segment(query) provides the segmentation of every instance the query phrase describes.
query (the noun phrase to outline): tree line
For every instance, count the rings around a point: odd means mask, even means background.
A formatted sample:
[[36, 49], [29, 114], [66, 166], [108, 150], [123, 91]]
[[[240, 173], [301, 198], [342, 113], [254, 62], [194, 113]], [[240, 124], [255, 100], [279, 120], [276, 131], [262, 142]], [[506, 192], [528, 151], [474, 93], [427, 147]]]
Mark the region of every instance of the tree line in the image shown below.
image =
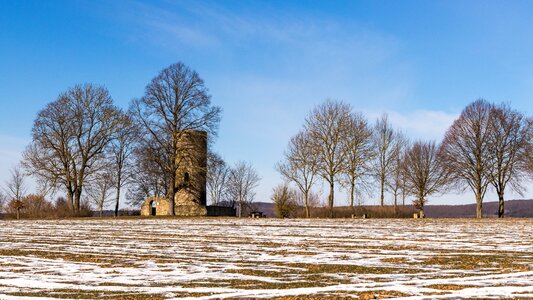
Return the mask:
[[[180, 142], [188, 130], [200, 130], [208, 133], [210, 149], [217, 134], [222, 112], [221, 107], [212, 104], [208, 88], [197, 72], [182, 63], [175, 63], [164, 69], [148, 83], [142, 96], [132, 100], [126, 110], [118, 108], [106, 87], [90, 83], [77, 85], [68, 89], [38, 112], [32, 128], [32, 140], [25, 150], [19, 167], [14, 168], [0, 195], [0, 208], [14, 215], [41, 215], [46, 211], [56, 215], [87, 215], [90, 206], [102, 214], [103, 208], [114, 205], [114, 216], [118, 216], [121, 199], [126, 198], [128, 206], [137, 207], [149, 196], [167, 197], [172, 203], [180, 188], [177, 171], [187, 155], [194, 155], [186, 144]], [[504, 217], [505, 192], [510, 189], [523, 193], [527, 176], [533, 173], [532, 142], [533, 120], [505, 104], [494, 104], [480, 99], [467, 106], [447, 131], [442, 141], [409, 141], [406, 136], [392, 126], [385, 114], [372, 124], [360, 113], [343, 101], [328, 100], [311, 110], [304, 122], [302, 129], [290, 139], [283, 159], [275, 166], [286, 182], [274, 190], [272, 200], [286, 208], [294, 207], [297, 200], [304, 208], [306, 217], [311, 217], [311, 210], [318, 202], [316, 186], [324, 182], [329, 188], [327, 203], [331, 217], [335, 203], [335, 189], [339, 185], [348, 191], [351, 208], [361, 205], [363, 195], [371, 194], [377, 185], [381, 207], [385, 205], [385, 193], [393, 194], [393, 208], [395, 212], [400, 202], [404, 205], [406, 197], [413, 197], [415, 206], [422, 211], [430, 197], [452, 189], [460, 191], [471, 189], [476, 196], [477, 216], [481, 217], [483, 199], [488, 189], [493, 186], [500, 200], [499, 216]], [[237, 208], [240, 216], [252, 208], [260, 177], [252, 165], [242, 161], [230, 166], [216, 152], [208, 150], [207, 191], [212, 204]], [[39, 187], [36, 193], [28, 194], [25, 182], [27, 176], [34, 177]], [[44, 197], [56, 194], [60, 195], [54, 204]], [[290, 209], [283, 209], [282, 216], [288, 216]]]
[[[177, 142], [190, 130], [199, 130], [208, 132], [210, 146], [216, 136], [223, 109], [211, 103], [211, 95], [198, 73], [182, 63], [175, 63], [164, 69], [148, 83], [143, 96], [132, 100], [127, 111], [116, 106], [108, 90], [103, 86], [89, 83], [77, 85], [68, 89], [47, 105], [38, 113], [32, 128], [32, 140], [24, 152], [20, 166], [15, 167], [0, 196], [0, 213], [3, 204], [6, 211], [19, 217], [21, 212], [30, 216], [37, 216], [32, 208], [37, 203], [44, 208], [37, 211], [59, 212], [75, 216], [87, 214], [89, 204], [102, 215], [103, 209], [113, 202], [115, 217], [119, 212], [121, 196], [127, 186], [127, 204], [136, 208], [149, 196], [167, 197], [173, 205], [175, 195], [180, 188], [176, 177], [184, 156], [193, 154], [186, 144]], [[224, 194], [233, 199], [242, 199], [230, 203], [243, 203], [253, 198], [253, 191], [259, 180], [259, 176], [250, 164], [239, 162], [232, 168], [228, 168], [228, 177], [224, 182]], [[28, 196], [25, 183], [25, 176], [32, 176], [38, 182], [39, 192]], [[55, 203], [45, 200], [44, 195], [62, 194]]]
[[[504, 217], [505, 192], [511, 189], [520, 194], [525, 191], [524, 184], [533, 173], [533, 119], [503, 103], [496, 104], [480, 99], [469, 104], [449, 128], [441, 142], [419, 140], [409, 141], [406, 136], [392, 126], [385, 113], [373, 125], [360, 113], [354, 111], [350, 105], [342, 101], [328, 100], [314, 108], [306, 118], [302, 129], [290, 139], [282, 161], [275, 166], [286, 182], [274, 189], [272, 198], [280, 216], [288, 216], [298, 197], [305, 209], [305, 217], [311, 217], [310, 199], [316, 186], [325, 183], [329, 188], [327, 203], [331, 218], [335, 204], [335, 188], [338, 183], [349, 195], [350, 208], [354, 209], [356, 195], [372, 195], [375, 187], [379, 190], [380, 206], [385, 206], [385, 192], [393, 195], [393, 209], [396, 214], [399, 199], [404, 206], [406, 197], [412, 197], [414, 206], [422, 211], [429, 198], [452, 190], [463, 192], [469, 189], [474, 193], [476, 201], [476, 216], [481, 219], [483, 199], [490, 186], [496, 191], [499, 201], [498, 217]], [[291, 183], [296, 189], [288, 189]]]

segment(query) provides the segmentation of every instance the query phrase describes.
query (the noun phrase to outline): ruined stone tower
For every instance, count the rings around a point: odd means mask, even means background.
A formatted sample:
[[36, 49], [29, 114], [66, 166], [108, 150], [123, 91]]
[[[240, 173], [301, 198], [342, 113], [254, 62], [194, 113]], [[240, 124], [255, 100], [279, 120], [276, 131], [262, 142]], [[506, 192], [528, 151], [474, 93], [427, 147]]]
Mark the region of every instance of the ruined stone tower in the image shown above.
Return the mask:
[[[183, 131], [177, 141], [177, 154], [176, 162], [179, 167], [176, 173], [176, 185], [178, 189], [175, 195], [175, 205], [174, 207], [176, 216], [203, 216], [207, 215], [206, 202], [206, 184], [207, 162], [207, 132], [194, 130]], [[146, 199], [141, 209], [141, 215], [171, 215], [171, 207], [169, 199], [151, 197]]]
[[182, 135], [179, 139], [177, 145], [178, 152], [177, 163], [180, 166], [176, 175], [176, 184], [178, 190], [175, 196], [175, 214], [181, 216], [193, 216], [206, 215], [206, 183], [207, 161], [207, 132], [203, 131], [190, 130], [182, 133]]

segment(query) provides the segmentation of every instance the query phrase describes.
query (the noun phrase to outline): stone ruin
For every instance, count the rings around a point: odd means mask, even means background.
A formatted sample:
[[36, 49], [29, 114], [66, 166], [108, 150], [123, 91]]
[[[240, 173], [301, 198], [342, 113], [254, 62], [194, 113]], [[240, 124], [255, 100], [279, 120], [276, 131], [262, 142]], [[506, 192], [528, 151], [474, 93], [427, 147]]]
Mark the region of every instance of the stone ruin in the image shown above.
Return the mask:
[[[206, 204], [206, 183], [207, 161], [207, 132], [194, 130], [189, 130], [184, 132], [177, 143], [180, 155], [177, 156], [177, 164], [181, 167], [177, 170], [176, 179], [176, 184], [178, 189], [175, 195], [175, 216], [205, 216], [208, 214]], [[154, 197], [149, 197], [144, 202], [141, 208], [141, 215], [146, 216], [166, 216], [171, 215], [171, 202], [168, 198]]]

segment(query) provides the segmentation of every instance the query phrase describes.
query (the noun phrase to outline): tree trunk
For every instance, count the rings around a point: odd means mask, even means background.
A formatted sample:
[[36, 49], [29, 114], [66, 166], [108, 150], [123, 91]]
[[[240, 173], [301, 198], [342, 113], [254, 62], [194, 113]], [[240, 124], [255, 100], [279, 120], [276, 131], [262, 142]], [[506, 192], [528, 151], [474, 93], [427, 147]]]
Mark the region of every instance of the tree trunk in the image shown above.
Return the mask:
[[16, 211], [16, 217], [18, 221], [20, 218], [20, 210], [18, 207]]
[[305, 207], [305, 217], [308, 218], [310, 217], [309, 209], [308, 198], [309, 197], [308, 192], [306, 192], [304, 193]]
[[355, 189], [355, 185], [352, 181], [350, 188], [350, 206], [353, 212], [354, 208], [354, 195]]
[[70, 211], [73, 212], [74, 210], [74, 202], [73, 197], [74, 199], [73, 193], [69, 188], [67, 191], [67, 204]]
[[176, 192], [175, 181], [176, 180], [175, 175], [173, 176], [171, 176], [171, 182], [169, 185], [169, 202], [171, 207], [170, 208], [170, 215], [174, 216], [175, 214], [175, 196]]
[[498, 194], [499, 198], [499, 204], [498, 217], [500, 218], [504, 218], [504, 195], [503, 190], [502, 192]]
[[120, 192], [121, 190], [120, 184], [117, 185], [116, 199], [114, 215], [116, 217], [118, 217], [119, 205]]
[[394, 192], [394, 215], [396, 218], [396, 212], [397, 214], [396, 208], [397, 210], [397, 205], [398, 193], [396, 192]]
[[122, 174], [122, 168], [119, 168], [118, 171], [117, 177], [116, 196], [116, 197], [115, 209], [114, 214], [116, 218], [118, 215], [119, 208], [120, 194], [121, 190]]
[[81, 206], [80, 199], [81, 199], [82, 189], [79, 187], [75, 189], [74, 200], [75, 212], [79, 214]]
[[334, 195], [334, 183], [332, 179], [330, 182], [330, 191], [328, 199], [329, 209], [329, 218], [331, 218], [333, 217], [333, 213]]
[[381, 180], [381, 192], [380, 196], [381, 200], [381, 207], [385, 206], [384, 205], [384, 200], [385, 184], [385, 179], [382, 175]]
[[482, 218], [482, 205], [481, 192], [478, 191], [476, 194], [476, 218]]
[[103, 207], [101, 206], [99, 210], [99, 217], [103, 217]]
[[242, 210], [243, 206], [242, 199], [239, 199], [239, 210], [238, 217], [241, 218], [242, 216]]

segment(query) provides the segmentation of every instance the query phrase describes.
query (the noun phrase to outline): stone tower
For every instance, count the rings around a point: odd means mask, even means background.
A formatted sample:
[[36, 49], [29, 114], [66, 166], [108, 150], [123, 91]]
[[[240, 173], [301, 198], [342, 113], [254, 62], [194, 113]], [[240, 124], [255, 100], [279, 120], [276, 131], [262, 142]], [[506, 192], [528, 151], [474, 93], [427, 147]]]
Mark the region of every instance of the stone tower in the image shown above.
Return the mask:
[[[181, 133], [177, 143], [177, 155], [176, 162], [179, 167], [176, 173], [176, 185], [178, 189], [175, 195], [175, 216], [207, 216], [206, 199], [206, 184], [207, 162], [207, 132], [195, 130], [188, 130]], [[171, 215], [171, 205], [169, 199], [161, 198], [151, 197], [146, 199], [141, 208], [141, 215]]]
[[206, 184], [207, 162], [207, 131], [188, 130], [183, 132], [177, 143], [178, 154], [177, 157], [177, 164], [181, 167], [177, 170], [176, 179], [176, 184], [178, 190], [175, 196], [175, 214], [179, 216], [201, 216], [207, 214], [206, 205]]

